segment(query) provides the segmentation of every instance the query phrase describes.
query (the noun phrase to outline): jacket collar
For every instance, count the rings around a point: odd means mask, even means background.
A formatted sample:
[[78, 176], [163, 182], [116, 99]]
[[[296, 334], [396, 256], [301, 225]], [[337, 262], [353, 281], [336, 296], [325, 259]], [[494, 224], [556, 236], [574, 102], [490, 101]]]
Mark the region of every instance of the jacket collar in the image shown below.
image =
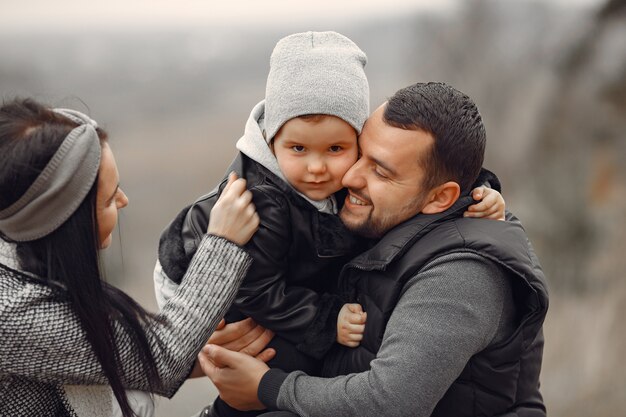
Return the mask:
[[[296, 191], [288, 184], [262, 165], [257, 163], [252, 165], [249, 169], [255, 169], [255, 175], [262, 176], [275, 187], [279, 189], [289, 204], [298, 208], [298, 210], [306, 210], [312, 212], [311, 220], [313, 223], [311, 227], [312, 235], [314, 241], [318, 256], [323, 257], [334, 257], [338, 256], [351, 255], [355, 253], [355, 248], [362, 248], [363, 239], [359, 238], [345, 228], [338, 215], [322, 212], [308, 200], [303, 198], [301, 194]], [[343, 200], [347, 192], [344, 188], [335, 194], [335, 198], [340, 209], [343, 204]]]
[[370, 249], [353, 259], [348, 265], [365, 270], [385, 270], [387, 266], [397, 258], [401, 256], [418, 240], [439, 225], [451, 219], [460, 217], [467, 207], [475, 202], [471, 196], [467, 195], [459, 198], [449, 209], [441, 213], [433, 214], [424, 214], [420, 213], [391, 229]]

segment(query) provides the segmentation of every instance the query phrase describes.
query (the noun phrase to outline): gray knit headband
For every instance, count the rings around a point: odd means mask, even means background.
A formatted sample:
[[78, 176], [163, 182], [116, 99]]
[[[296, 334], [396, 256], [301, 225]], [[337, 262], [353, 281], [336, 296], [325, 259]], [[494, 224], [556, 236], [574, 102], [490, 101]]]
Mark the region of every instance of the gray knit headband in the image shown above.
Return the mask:
[[101, 154], [101, 145], [96, 131], [97, 123], [86, 115], [75, 110], [63, 109], [53, 109], [53, 111], [66, 117], [79, 125], [70, 132], [44, 169], [22, 197], [10, 206], [0, 211], [0, 231], [7, 237], [18, 242], [32, 241], [50, 234], [66, 221], [75, 211], [84, 199], [93, 185], [99, 169]]

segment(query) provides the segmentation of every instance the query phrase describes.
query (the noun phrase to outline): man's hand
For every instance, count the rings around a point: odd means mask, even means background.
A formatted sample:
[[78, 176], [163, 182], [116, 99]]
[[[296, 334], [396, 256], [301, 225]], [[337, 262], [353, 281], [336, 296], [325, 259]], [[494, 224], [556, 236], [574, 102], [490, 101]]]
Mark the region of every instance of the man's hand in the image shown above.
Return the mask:
[[226, 324], [224, 320], [221, 320], [216, 329], [209, 339], [207, 343], [217, 345], [229, 350], [241, 352], [255, 357], [261, 353], [274, 336], [273, 332], [259, 325], [250, 318], [237, 322]]
[[230, 406], [243, 411], [252, 410], [261, 410], [266, 408], [260, 401], [257, 394], [260, 381], [269, 368], [262, 360], [269, 360], [265, 356], [273, 353], [273, 349], [268, 349], [259, 355], [261, 360], [239, 352], [234, 352], [215, 345], [206, 345], [199, 354], [198, 358], [203, 371], [212, 381], [218, 390], [220, 397]]
[[[240, 352], [260, 359], [266, 362], [272, 359], [275, 355], [274, 349], [264, 349], [274, 336], [273, 332], [255, 323], [251, 318], [236, 322], [226, 324], [224, 318], [219, 322], [214, 332], [208, 340], [207, 344], [212, 344], [219, 345], [227, 349]], [[205, 376], [198, 360], [196, 360], [193, 368], [188, 378], [197, 378]]]
[[367, 315], [362, 309], [361, 304], [344, 304], [338, 315], [337, 324], [337, 342], [348, 347], [358, 347], [363, 337]]

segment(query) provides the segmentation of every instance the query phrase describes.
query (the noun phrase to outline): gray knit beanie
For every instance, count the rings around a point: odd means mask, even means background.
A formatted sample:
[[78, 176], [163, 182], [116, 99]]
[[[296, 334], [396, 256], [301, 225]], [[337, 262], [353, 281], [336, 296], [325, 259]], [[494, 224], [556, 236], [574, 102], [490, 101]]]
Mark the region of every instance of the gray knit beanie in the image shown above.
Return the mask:
[[354, 42], [342, 35], [335, 32], [306, 32], [290, 35], [280, 40], [274, 48], [270, 61], [270, 70], [266, 86], [265, 107], [265, 137], [268, 142], [273, 138], [284, 123], [295, 117], [310, 114], [323, 114], [339, 117], [354, 127], [359, 134], [369, 114], [369, 86], [364, 70], [367, 59], [366, 55]]

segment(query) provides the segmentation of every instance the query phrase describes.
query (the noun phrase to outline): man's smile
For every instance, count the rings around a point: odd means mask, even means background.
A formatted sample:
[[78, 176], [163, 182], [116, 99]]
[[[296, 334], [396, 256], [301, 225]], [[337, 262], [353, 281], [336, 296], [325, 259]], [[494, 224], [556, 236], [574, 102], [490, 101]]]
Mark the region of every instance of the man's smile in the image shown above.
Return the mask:
[[347, 197], [349, 202], [354, 205], [363, 206], [369, 205], [369, 203], [356, 196], [350, 192]]

